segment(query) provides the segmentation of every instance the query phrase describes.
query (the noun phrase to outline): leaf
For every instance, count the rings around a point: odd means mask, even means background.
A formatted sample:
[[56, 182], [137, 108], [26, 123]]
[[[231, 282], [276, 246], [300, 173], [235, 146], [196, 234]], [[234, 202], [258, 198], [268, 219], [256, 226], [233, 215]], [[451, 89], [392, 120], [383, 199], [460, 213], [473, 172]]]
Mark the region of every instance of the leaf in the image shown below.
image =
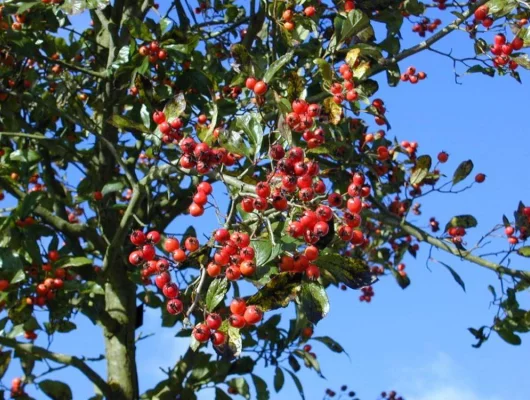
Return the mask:
[[259, 306], [263, 311], [275, 310], [281, 307], [286, 307], [290, 302], [296, 298], [297, 294], [300, 290], [302, 277], [301, 274], [291, 274], [287, 272], [283, 272], [272, 277], [267, 284], [260, 289], [256, 294], [247, 299], [247, 304]]
[[262, 378], [254, 374], [251, 374], [256, 391], [257, 396], [256, 399], [259, 400], [269, 400], [270, 396], [270, 393], [268, 389], [267, 384]]
[[445, 263], [437, 260], [437, 262], [441, 264], [448, 269], [451, 274], [453, 278], [462, 288], [465, 293], [466, 291], [466, 289], [464, 281], [462, 279], [456, 271], [451, 267]]
[[356, 67], [356, 63], [361, 53], [361, 49], [359, 48], [354, 48], [350, 50], [349, 50], [345, 57], [345, 62], [349, 65], [352, 70]]
[[19, 149], [14, 151], [9, 154], [9, 160], [23, 163], [27, 163], [32, 164], [40, 160], [40, 156], [36, 151], [28, 149]]
[[323, 109], [324, 113], [328, 116], [328, 119], [331, 124], [335, 125], [339, 124], [342, 118], [342, 107], [334, 102], [332, 97], [327, 97], [323, 102]]
[[387, 81], [389, 85], [389, 86], [394, 87], [400, 82], [400, 75], [401, 77], [400, 69], [397, 63], [394, 63], [389, 65], [386, 69]]
[[55, 268], [70, 267], [76, 267], [89, 266], [93, 265], [93, 261], [85, 257], [65, 257], [61, 258], [54, 264]]
[[44, 196], [44, 193], [41, 191], [33, 191], [25, 196], [18, 208], [18, 213], [19, 217], [23, 219], [29, 215], [34, 209], [38, 205], [40, 198]]
[[293, 380], [298, 391], [302, 399], [303, 400], [305, 400], [305, 396], [304, 394], [303, 387], [299, 379], [292, 371], [288, 370], [287, 371]]
[[295, 372], [299, 371], [301, 367], [299, 363], [295, 357], [291, 354], [290, 356], [289, 354], [288, 360], [289, 364], [291, 367]]
[[132, 37], [145, 41], [151, 41], [153, 38], [148, 26], [144, 23], [138, 18], [133, 16], [129, 16], [126, 20], [125, 23]]
[[331, 86], [332, 80], [332, 69], [329, 63], [325, 60], [321, 58], [318, 58], [314, 60], [314, 64], [318, 65], [319, 69], [324, 85], [325, 88], [329, 88]]
[[403, 7], [405, 11], [409, 13], [417, 16], [422, 14], [425, 10], [425, 5], [417, 0], [405, 0], [404, 4], [403, 2]]
[[166, 104], [163, 111], [165, 115], [167, 120], [170, 121], [178, 117], [183, 114], [186, 108], [186, 101], [183, 93], [179, 93], [170, 101]]
[[320, 376], [320, 377], [324, 378], [321, 371], [319, 363], [313, 355], [312, 355], [308, 352], [298, 349], [294, 351], [295, 356], [296, 355], [303, 360], [306, 367], [314, 369]]
[[8, 368], [11, 361], [12, 355], [12, 351], [3, 351], [1, 352], [0, 353], [0, 379], [2, 379], [6, 372]]
[[459, 215], [461, 216], [456, 216], [451, 219], [446, 225], [445, 228], [445, 232], [446, 232], [452, 227], [456, 227], [471, 228], [475, 227], [479, 224], [478, 223], [475, 217], [471, 215]]
[[205, 300], [206, 304], [206, 308], [210, 313], [222, 302], [228, 290], [228, 282], [226, 278], [221, 279], [217, 279], [213, 280], [208, 289]]
[[470, 160], [466, 160], [468, 161], [463, 161], [457, 168], [453, 176], [452, 181], [453, 185], [455, 185], [465, 179], [465, 178], [469, 176], [472, 171], [474, 166], [472, 161]]
[[24, 270], [21, 269], [17, 271], [14, 276], [11, 280], [10, 282], [11, 284], [15, 284], [25, 280], [25, 274]]
[[410, 182], [413, 186], [421, 183], [427, 176], [429, 172], [432, 162], [431, 157], [427, 155], [422, 155], [417, 158], [416, 164], [411, 175]]
[[73, 399], [71, 390], [69, 386], [63, 382], [51, 380], [45, 380], [38, 383], [39, 388], [49, 397], [54, 400], [69, 400]]
[[516, 62], [519, 65], [528, 70], [530, 70], [530, 60], [527, 54], [526, 54], [515, 57], [512, 57], [512, 60]]
[[264, 73], [263, 81], [268, 84], [276, 74], [279, 71], [287, 64], [290, 62], [293, 56], [293, 51], [289, 51], [270, 65], [267, 70], [265, 74]]
[[113, 69], [117, 69], [122, 65], [126, 63], [130, 60], [130, 47], [128, 46], [123, 46], [120, 50], [115, 60], [112, 64], [111, 68]]
[[76, 324], [72, 322], [67, 320], [63, 320], [63, 321], [58, 322], [57, 327], [57, 332], [63, 333], [67, 333], [77, 329], [77, 328]]
[[277, 366], [275, 369], [274, 384], [274, 388], [276, 392], [279, 392], [282, 388], [284, 384], [285, 380], [285, 378], [283, 372], [281, 368]]
[[271, 242], [267, 240], [253, 240], [250, 246], [255, 249], [255, 254], [256, 264], [258, 268], [267, 264], [277, 258], [281, 251], [281, 246], [277, 244], [273, 246]]
[[329, 311], [329, 301], [325, 290], [323, 286], [316, 282], [304, 282], [300, 293], [298, 297], [300, 301], [302, 309], [310, 322], [317, 324], [316, 323], [326, 316]]
[[495, 330], [502, 339], [508, 343], [514, 345], [520, 345], [522, 341], [521, 340], [520, 336], [519, 336], [512, 331], [505, 327], [497, 328], [496, 326]]
[[518, 249], [517, 252], [520, 256], [526, 257], [530, 257], [530, 246], [523, 246]]
[[321, 269], [321, 275], [328, 281], [337, 285], [341, 283], [352, 289], [358, 289], [364, 286], [368, 286], [376, 281], [374, 277], [370, 272], [369, 268], [363, 260], [351, 257], [345, 257], [335, 253], [320, 255], [315, 262], [317, 266]]
[[333, 339], [327, 336], [323, 337], [313, 337], [312, 339], [320, 342], [327, 346], [331, 351], [338, 353], [342, 353], [342, 352], [346, 353], [343, 347], [337, 342]]
[[493, 77], [495, 76], [495, 69], [491, 67], [484, 67], [480, 65], [474, 65], [467, 70], [467, 73], [481, 73], [488, 76]]
[[394, 268], [392, 268], [390, 269], [396, 280], [398, 284], [402, 289], [406, 289], [410, 284], [411, 282], [409, 277], [407, 276], [409, 275], [403, 276], [401, 276], [398, 271]]
[[262, 125], [262, 121], [261, 116], [257, 113], [250, 112], [252, 113], [246, 113], [242, 116], [236, 118], [235, 125], [236, 129], [242, 130], [246, 135], [248, 139], [251, 146], [252, 152], [254, 155], [254, 160], [257, 160], [261, 149], [264, 134]]
[[123, 181], [112, 181], [106, 184], [105, 184], [101, 191], [101, 193], [105, 196], [111, 193], [120, 192], [124, 191], [125, 185]]
[[215, 391], [215, 400], [232, 400], [232, 397], [226, 394], [222, 389], [218, 388], [216, 388]]
[[245, 379], [241, 377], [236, 377], [238, 378], [234, 378], [227, 382], [229, 386], [237, 391], [237, 393], [247, 399], [250, 399], [250, 391], [249, 386]]
[[108, 121], [108, 123], [119, 129], [126, 131], [133, 130], [145, 133], [149, 133], [150, 132], [149, 128], [143, 125], [142, 123], [136, 122], [128, 118], [118, 115], [113, 115]]
[[347, 39], [370, 26], [370, 21], [368, 17], [361, 11], [357, 9], [354, 9], [347, 14], [347, 17], [342, 24], [340, 35], [340, 41]]
[[9, 248], [0, 248], [0, 269], [14, 271], [23, 269], [23, 265], [18, 254], [15, 254], [13, 250]]
[[195, 338], [193, 334], [191, 334], [190, 337], [190, 348], [195, 352], [200, 347], [201, 343]]

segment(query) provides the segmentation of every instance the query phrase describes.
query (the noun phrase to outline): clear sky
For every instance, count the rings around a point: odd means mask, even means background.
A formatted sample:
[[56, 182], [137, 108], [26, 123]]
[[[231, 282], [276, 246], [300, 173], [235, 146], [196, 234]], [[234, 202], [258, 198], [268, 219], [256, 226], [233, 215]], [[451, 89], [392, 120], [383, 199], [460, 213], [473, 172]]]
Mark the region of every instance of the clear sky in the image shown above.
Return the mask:
[[[497, 282], [494, 274], [435, 250], [434, 257], [452, 266], [466, 282], [467, 293], [463, 292], [443, 266], [431, 262], [429, 271], [426, 267], [428, 249], [423, 246], [416, 260], [409, 256], [405, 261], [412, 284], [404, 291], [389, 277], [381, 279], [374, 287], [376, 294], [371, 304], [359, 303], [357, 291], [330, 290], [331, 312], [316, 328], [316, 336], [331, 335], [346, 349], [351, 358], [333, 353], [317, 343], [312, 343], [326, 379], [321, 379], [312, 371], [304, 369], [299, 373], [308, 399], [321, 399], [327, 387], [337, 390], [345, 383], [364, 400], [376, 399], [381, 390], [395, 389], [409, 400], [521, 400], [530, 398], [530, 382], [528, 378], [529, 338], [523, 335], [523, 344], [518, 347], [510, 346], [494, 335], [479, 349], [471, 348], [474, 339], [466, 329], [491, 323], [495, 310], [489, 307], [491, 297], [486, 285]], [[527, 115], [530, 105], [528, 79], [530, 74], [521, 71], [523, 85], [508, 77], [492, 79], [482, 75], [468, 75], [461, 78], [462, 85], [455, 84], [452, 61], [424, 51], [401, 64], [402, 70], [411, 64], [428, 74], [428, 78], [415, 85], [401, 84], [396, 88], [388, 88], [380, 75], [381, 89], [378, 96], [384, 99], [392, 127], [389, 135], [399, 139], [419, 142], [419, 154], [435, 155], [443, 149], [451, 155], [443, 169], [450, 177], [460, 161], [472, 158], [477, 172], [485, 172], [487, 181], [460, 195], [430, 195], [422, 202], [423, 215], [415, 220], [420, 226], [426, 226], [431, 216], [436, 216], [442, 226], [454, 215], [472, 213], [479, 221], [478, 227], [470, 231], [467, 240], [471, 243], [501, 220], [502, 214], [511, 215], [520, 199], [530, 204], [527, 161], [530, 156]], [[148, 310], [141, 332], [157, 334], [138, 343], [138, 365], [142, 392], [164, 377], [158, 367], [171, 366], [186, 349], [188, 340], [174, 338], [177, 329], [160, 328], [158, 313]], [[61, 352], [90, 356], [103, 354], [102, 339], [98, 329], [79, 316], [75, 321], [80, 329], [69, 334], [57, 334], [51, 348]], [[76, 371], [63, 370], [50, 377], [67, 381], [73, 389], [75, 399], [89, 398], [93, 387]], [[454, 49], [456, 55], [469, 55], [473, 53], [472, 43], [463, 32], [456, 32], [435, 48], [446, 51]], [[297, 391], [287, 376], [286, 385], [280, 395], [271, 395], [273, 399], [297, 399]], [[212, 230], [211, 218], [205, 217], [193, 220], [204, 233]], [[273, 370], [260, 367], [258, 371], [272, 387]], [[513, 258], [513, 267], [528, 268], [528, 259]], [[15, 361], [5, 377], [6, 382], [20, 372]], [[419, 38], [406, 33], [406, 43], [415, 45]], [[506, 244], [501, 237], [492, 244], [493, 249]], [[217, 185], [214, 193], [218, 199], [222, 198], [223, 189]], [[178, 221], [180, 228], [192, 220], [186, 216]], [[200, 399], [214, 398], [212, 392], [204, 392]], [[100, 371], [104, 372], [104, 361], [93, 365]], [[36, 344], [46, 345], [43, 333]], [[172, 227], [177, 232], [183, 229]]]

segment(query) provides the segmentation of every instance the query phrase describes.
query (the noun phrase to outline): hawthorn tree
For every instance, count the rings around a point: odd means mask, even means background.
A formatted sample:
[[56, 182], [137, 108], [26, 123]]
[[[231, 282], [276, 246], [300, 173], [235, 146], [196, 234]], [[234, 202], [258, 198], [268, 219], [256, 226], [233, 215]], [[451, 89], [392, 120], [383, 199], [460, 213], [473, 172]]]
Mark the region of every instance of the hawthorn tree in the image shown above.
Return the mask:
[[[0, 196], [5, 205], [0, 216], [1, 377], [16, 357], [25, 374], [4, 388], [15, 398], [28, 398], [39, 390], [55, 400], [73, 398], [69, 385], [47, 377], [62, 366], [77, 369], [96, 386], [95, 399], [194, 399], [203, 387], [215, 387], [216, 399], [223, 400], [237, 393], [249, 399], [249, 382], [254, 382], [257, 399], [274, 398], [288, 376], [304, 397], [302, 385], [296, 374], [302, 365], [321, 372], [309, 340], [320, 341], [334, 352], [343, 352], [341, 345], [328, 336], [313, 337], [313, 328], [330, 310], [326, 291], [330, 286], [360, 290], [360, 301], [370, 302], [376, 280], [393, 277], [403, 289], [411, 283], [402, 260], [409, 254], [414, 257], [421, 246], [446, 252], [492, 272], [503, 284], [492, 300], [499, 310], [494, 320], [477, 329], [469, 328], [480, 346], [493, 331], [512, 344], [520, 344], [520, 333], [530, 330], [530, 313], [519, 306], [516, 297], [530, 286], [530, 275], [521, 264], [530, 251], [524, 244], [530, 231], [530, 208], [519, 202], [513, 216], [499, 216], [499, 223], [477, 244], [466, 243], [466, 231], [478, 225], [474, 216], [458, 214], [448, 222], [430, 218], [427, 230], [410, 222], [410, 215], [419, 215], [423, 196], [466, 190], [485, 179], [485, 174], [474, 175], [472, 160], [463, 161], [454, 172], [442, 169], [449, 154], [420, 155], [417, 143], [392, 139], [375, 75], [386, 74], [389, 85], [421, 83], [427, 74], [402, 64], [416, 53], [428, 51], [453, 60], [456, 79], [464, 72], [509, 76], [520, 81], [519, 70], [530, 68], [530, 61], [523, 47], [530, 46], [529, 3], [523, 0], [503, 0], [423, 3], [417, 0], [332, 0], [252, 0], [241, 6], [233, 0], [163, 2], [161, 7], [149, 0], [53, 0], [29, 1], [5, 0], [0, 8]], [[190, 346], [158, 385], [139, 394], [135, 334], [146, 306], [161, 310], [161, 324], [190, 339]], [[105, 343], [106, 377], [100, 376], [89, 364], [94, 360], [53, 352], [43, 343], [55, 334], [75, 330], [74, 315], [82, 315], [100, 327]], [[209, 234], [203, 238], [192, 225], [176, 235], [167, 231], [184, 213], [199, 219], [207, 209]], [[468, 40], [469, 56], [462, 59], [436, 49], [437, 43], [452, 33]], [[506, 236], [504, 249], [490, 256], [476, 255], [484, 239], [499, 231]], [[253, 371], [258, 362], [274, 368], [274, 389]], [[401, 32], [411, 30], [417, 34], [417, 44], [403, 43]], [[295, 318], [285, 322], [285, 306], [295, 310]], [[446, 266], [459, 285], [464, 285], [456, 271]], [[41, 374], [34, 373], [35, 364], [48, 365]]]

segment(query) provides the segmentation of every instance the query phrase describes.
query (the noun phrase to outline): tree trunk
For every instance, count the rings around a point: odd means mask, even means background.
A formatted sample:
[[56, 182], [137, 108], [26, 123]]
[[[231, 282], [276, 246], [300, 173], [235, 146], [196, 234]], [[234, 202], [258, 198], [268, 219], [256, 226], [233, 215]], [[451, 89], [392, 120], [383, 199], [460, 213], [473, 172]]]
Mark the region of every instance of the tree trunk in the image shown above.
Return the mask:
[[139, 391], [135, 355], [135, 347], [136, 291], [135, 284], [127, 278], [126, 266], [121, 263], [112, 267], [108, 275], [108, 280], [105, 286], [106, 311], [119, 323], [114, 332], [105, 327], [105, 339], [107, 366], [107, 379], [114, 393], [112, 400], [134, 400], [139, 398]]

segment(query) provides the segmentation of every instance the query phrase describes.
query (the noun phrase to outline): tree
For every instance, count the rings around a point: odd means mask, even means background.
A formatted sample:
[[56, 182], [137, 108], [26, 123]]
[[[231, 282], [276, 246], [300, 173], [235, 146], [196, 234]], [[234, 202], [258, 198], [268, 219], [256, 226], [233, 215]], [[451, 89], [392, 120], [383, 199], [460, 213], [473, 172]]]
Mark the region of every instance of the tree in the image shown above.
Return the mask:
[[[427, 75], [412, 66], [401, 72], [399, 63], [419, 52], [430, 51], [454, 61], [456, 81], [462, 72], [504, 75], [520, 80], [518, 68], [530, 69], [530, 61], [523, 48], [530, 46], [529, 5], [526, 1], [499, 0], [428, 4], [415, 1], [251, 1], [243, 8], [230, 0], [202, 1], [194, 11], [188, 1], [175, 1], [163, 10], [149, 0], [46, 0], [3, 2], [0, 21], [0, 197], [11, 205], [0, 210], [0, 295], [3, 308], [0, 371], [2, 377], [14, 357], [19, 358], [26, 376], [12, 382], [11, 396], [28, 399], [35, 386], [52, 399], [72, 398], [68, 384], [42, 377], [64, 367], [76, 368], [95, 385], [98, 399], [193, 399], [203, 386], [215, 386], [217, 400], [238, 393], [249, 399], [249, 381], [253, 381], [259, 399], [268, 399], [272, 390], [252, 369], [259, 361], [275, 367], [274, 390], [281, 391], [286, 375], [293, 379], [303, 398], [303, 387], [296, 374], [302, 364], [321, 373], [308, 339], [320, 341], [333, 352], [344, 352], [341, 345], [328, 336], [312, 337], [314, 327], [330, 310], [326, 289], [331, 286], [361, 290], [361, 301], [370, 302], [376, 280], [392, 276], [403, 289], [411, 283], [402, 260], [408, 253], [414, 257], [420, 245], [438, 249], [492, 271], [503, 283], [501, 292], [492, 291], [499, 312], [492, 323], [470, 330], [480, 346], [494, 331], [510, 344], [520, 344], [520, 333], [530, 330], [530, 313], [519, 305], [516, 297], [530, 286], [530, 273], [520, 266], [530, 247], [524, 245], [530, 231], [530, 208], [521, 202], [511, 217], [504, 216], [474, 247], [465, 242], [466, 231], [478, 225], [473, 215], [457, 215], [442, 227], [432, 217], [429, 232], [410, 222], [410, 215], [420, 215], [421, 198], [436, 193], [458, 193], [486, 180], [481, 172], [472, 179], [473, 161], [463, 161], [454, 173], [442, 170], [449, 154], [418, 154], [417, 143], [391, 140], [384, 101], [375, 96], [380, 86], [372, 77], [385, 72], [390, 86], [420, 83]], [[144, 307], [160, 308], [162, 325], [191, 338], [190, 347], [167, 373], [168, 377], [146, 393], [139, 394], [135, 330], [141, 326]], [[80, 313], [99, 326], [105, 341], [106, 377], [99, 376], [90, 366], [91, 359], [56, 353], [34, 343], [37, 338], [77, 329], [71, 318]], [[474, 55], [461, 59], [432, 47], [456, 30], [466, 30]], [[204, 213], [219, 220], [208, 224], [209, 235], [202, 239], [193, 225], [173, 235], [167, 230], [186, 213], [199, 219]], [[500, 230], [508, 237], [504, 250], [486, 257], [475, 254], [487, 238]], [[418, 44], [405, 48], [400, 32], [411, 29], [419, 35]], [[428, 17], [433, 8], [453, 10], [446, 23]], [[90, 26], [69, 23], [73, 14], [90, 15]], [[286, 324], [281, 322], [284, 307], [293, 307], [297, 315]], [[49, 370], [39, 376], [31, 373], [35, 363], [48, 363]], [[460, 286], [466, 286], [455, 270], [444, 264]]]

